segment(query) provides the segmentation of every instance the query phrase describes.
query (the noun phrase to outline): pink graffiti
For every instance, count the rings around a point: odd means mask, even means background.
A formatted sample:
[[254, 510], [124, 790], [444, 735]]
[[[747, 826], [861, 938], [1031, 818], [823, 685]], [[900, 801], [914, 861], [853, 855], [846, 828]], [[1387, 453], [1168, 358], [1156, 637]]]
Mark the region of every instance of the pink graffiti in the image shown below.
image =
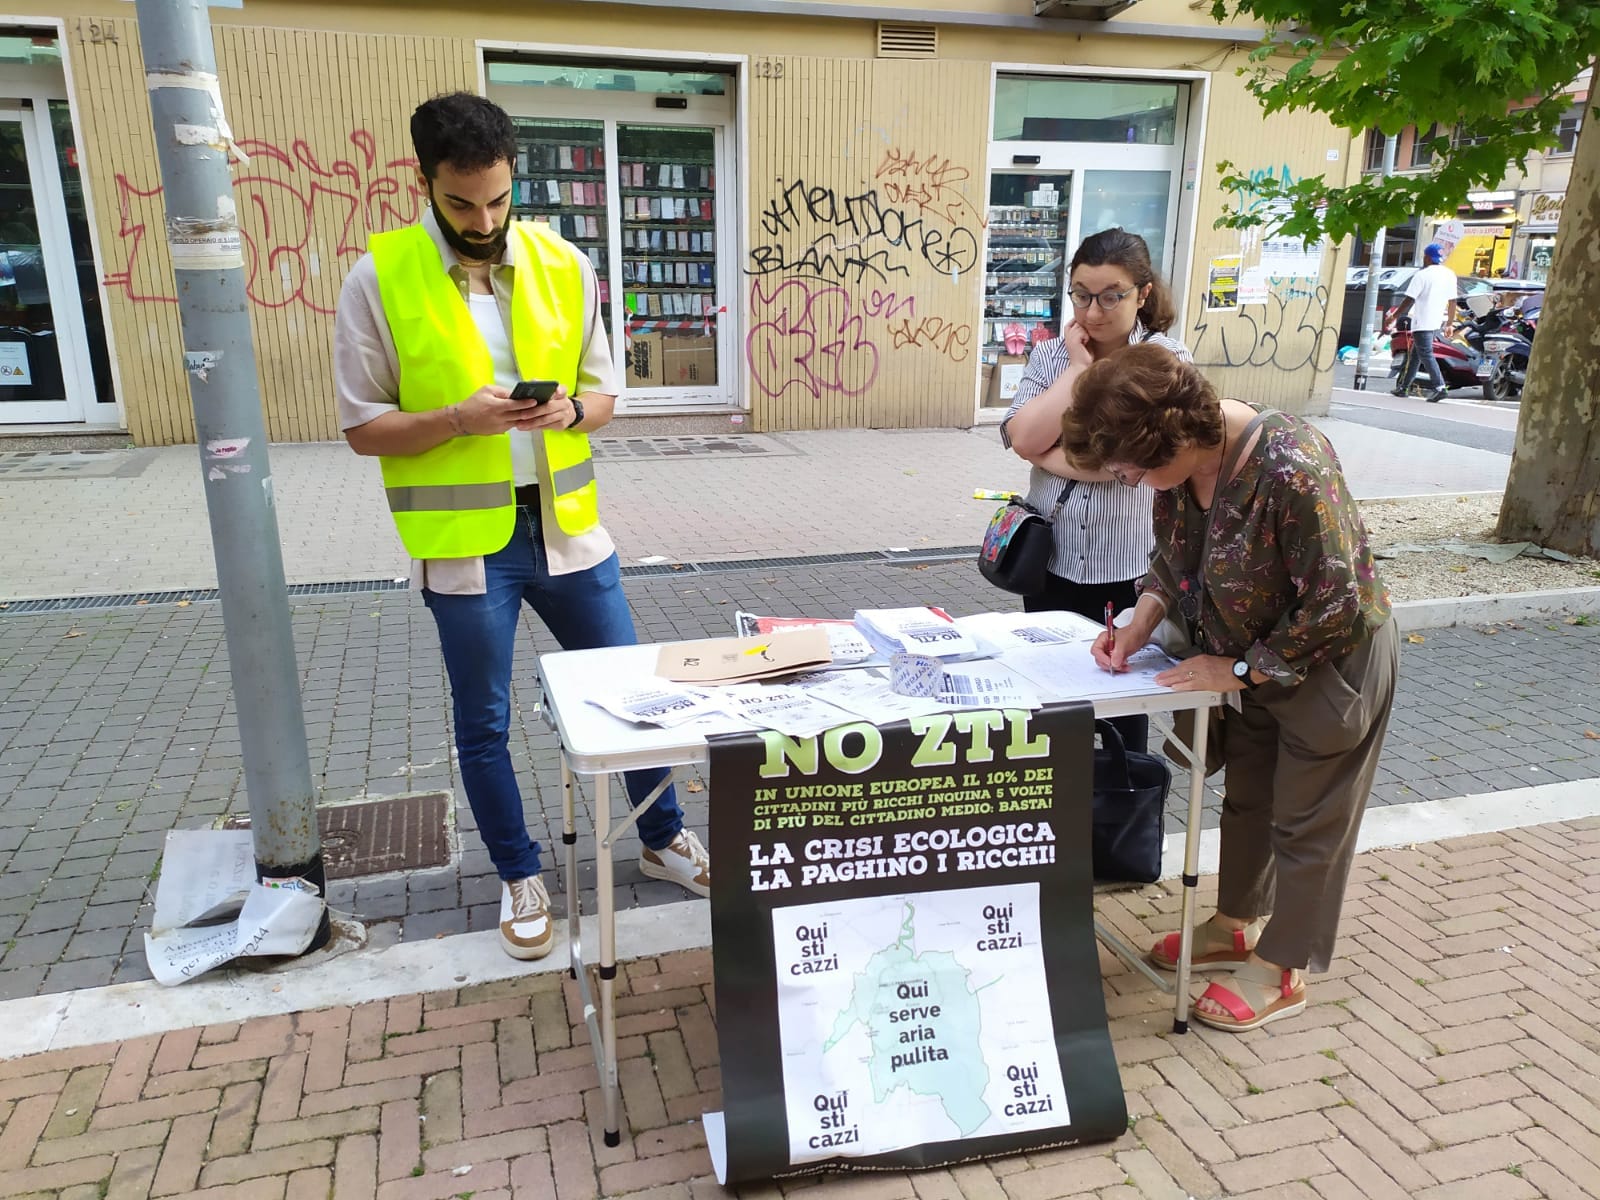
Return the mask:
[[884, 195], [891, 202], [939, 216], [955, 225], [974, 223], [980, 228], [986, 227], [986, 215], [978, 211], [967, 198], [962, 187], [971, 177], [968, 169], [953, 164], [948, 157], [929, 155], [925, 157], [896, 148], [889, 148], [876, 170], [875, 179], [880, 181]]
[[759, 278], [751, 286], [751, 308], [755, 321], [746, 341], [746, 358], [756, 385], [769, 397], [777, 398], [795, 386], [816, 399], [828, 393], [851, 397], [862, 395], [875, 382], [879, 367], [879, 348], [865, 333], [863, 316], [852, 311], [853, 300], [844, 288], [805, 280], [790, 280], [779, 284], [769, 295]]
[[[340, 274], [364, 253], [371, 234], [408, 225], [419, 219], [426, 193], [415, 184], [415, 158], [380, 160], [374, 134], [361, 128], [347, 135], [358, 154], [323, 165], [305, 139], [296, 139], [286, 149], [265, 140], [245, 139], [238, 144], [250, 158], [233, 180], [247, 268], [247, 293], [254, 304], [274, 310], [297, 304], [320, 314], [334, 311], [307, 291], [320, 272], [335, 270]], [[170, 291], [142, 291], [135, 282], [147, 227], [135, 212], [136, 201], [160, 197], [162, 187], [141, 188], [118, 172], [119, 239], [127, 254], [122, 269], [106, 273], [103, 283], [135, 303], [176, 303]], [[331, 251], [332, 263], [321, 261], [313, 240], [319, 222], [335, 225], [339, 232]]]

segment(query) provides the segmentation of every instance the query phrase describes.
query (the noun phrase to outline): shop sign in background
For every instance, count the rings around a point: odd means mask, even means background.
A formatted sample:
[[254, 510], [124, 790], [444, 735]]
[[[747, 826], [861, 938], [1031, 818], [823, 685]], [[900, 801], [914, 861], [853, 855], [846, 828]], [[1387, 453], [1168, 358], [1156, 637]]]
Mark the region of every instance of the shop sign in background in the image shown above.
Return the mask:
[[1120, 1081], [1106, 1026], [1092, 923], [1090, 840], [1093, 708], [1083, 703], [1029, 711], [943, 713], [879, 728], [863, 722], [799, 740], [769, 731], [712, 740], [712, 853], [722, 865], [711, 899], [724, 1106], [725, 1183], [825, 1167], [922, 1166], [1118, 1135], [1127, 1127]]

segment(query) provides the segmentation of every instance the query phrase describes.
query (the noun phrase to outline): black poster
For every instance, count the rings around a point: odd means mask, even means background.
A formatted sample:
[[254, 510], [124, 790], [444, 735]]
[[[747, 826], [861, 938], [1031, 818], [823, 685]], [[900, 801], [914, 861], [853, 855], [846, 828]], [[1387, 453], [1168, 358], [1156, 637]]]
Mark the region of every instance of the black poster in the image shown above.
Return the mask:
[[1126, 1108], [1106, 1021], [1092, 921], [1091, 842], [1092, 706], [1079, 703], [1041, 709], [942, 713], [881, 727], [862, 722], [803, 739], [768, 731], [710, 739], [711, 851], [719, 872], [711, 900], [728, 1183], [825, 1168], [921, 1167], [1045, 1146], [1118, 1137], [1126, 1128]]

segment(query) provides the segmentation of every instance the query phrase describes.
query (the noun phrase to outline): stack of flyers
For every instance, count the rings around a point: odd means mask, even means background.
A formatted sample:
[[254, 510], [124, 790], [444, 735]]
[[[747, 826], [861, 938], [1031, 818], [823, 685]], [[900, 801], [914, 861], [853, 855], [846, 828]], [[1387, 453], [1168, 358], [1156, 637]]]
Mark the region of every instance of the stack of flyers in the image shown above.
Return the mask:
[[708, 691], [680, 685], [656, 678], [649, 678], [588, 696], [589, 701], [623, 720], [638, 724], [651, 724], [668, 728], [675, 727], [708, 715], [721, 714], [724, 710]]
[[771, 729], [791, 737], [809, 737], [838, 726], [855, 722], [858, 716], [822, 700], [802, 689], [772, 684], [742, 684], [718, 688], [714, 696], [725, 712], [760, 728]]
[[749, 637], [784, 630], [820, 628], [827, 633], [834, 665], [859, 665], [870, 660], [878, 662], [883, 661], [850, 620], [797, 617], [790, 618], [761, 616], [740, 611], [735, 613], [735, 625], [738, 636]]
[[963, 632], [944, 610], [929, 607], [857, 610], [853, 622], [872, 645], [887, 655], [905, 653], [930, 655], [947, 661], [979, 657], [982, 652], [976, 641]]
[[981, 613], [955, 619], [955, 625], [977, 641], [983, 651], [992, 656], [1019, 649], [1093, 641], [1104, 629], [1102, 625], [1078, 614], [1064, 611]]

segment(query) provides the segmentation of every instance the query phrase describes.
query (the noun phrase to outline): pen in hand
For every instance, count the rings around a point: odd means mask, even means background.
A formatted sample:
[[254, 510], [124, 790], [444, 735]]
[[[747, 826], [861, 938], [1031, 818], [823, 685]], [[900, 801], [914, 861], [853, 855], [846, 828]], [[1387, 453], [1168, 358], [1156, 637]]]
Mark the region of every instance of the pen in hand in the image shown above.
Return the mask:
[[[1108, 600], [1105, 606], [1105, 620], [1108, 643], [1106, 654], [1109, 660], [1114, 655], [1116, 643], [1116, 630], [1113, 619], [1114, 613], [1114, 603]], [[1107, 668], [1115, 674], [1117, 668], [1113, 665]]]

